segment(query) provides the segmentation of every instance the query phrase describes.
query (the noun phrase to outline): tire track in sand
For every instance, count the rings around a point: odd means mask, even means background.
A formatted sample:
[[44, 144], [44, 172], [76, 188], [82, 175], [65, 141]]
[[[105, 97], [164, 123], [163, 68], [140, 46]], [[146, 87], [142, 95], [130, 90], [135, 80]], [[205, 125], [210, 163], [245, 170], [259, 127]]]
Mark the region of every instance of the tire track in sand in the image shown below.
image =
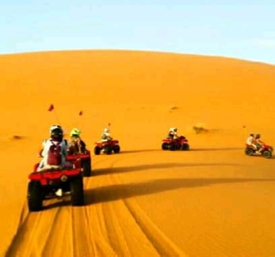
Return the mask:
[[[127, 210], [129, 215], [135, 220], [136, 224], [146, 237], [150, 243], [155, 249], [158, 252], [159, 256], [180, 257], [186, 257], [187, 255], [162, 232], [146, 214], [140, 207], [133, 198], [127, 198], [121, 200]], [[116, 184], [122, 184], [118, 176], [114, 175], [109, 178]]]
[[[93, 206], [98, 214], [97, 216], [104, 219], [98, 222], [101, 226], [94, 226], [90, 223], [97, 233], [105, 233], [101, 237], [107, 238], [110, 245], [118, 255], [123, 257], [134, 256], [174, 256], [182, 257], [187, 256], [170, 239], [166, 237], [162, 231], [155, 225], [133, 199], [120, 199], [120, 196], [114, 194], [119, 194], [120, 189], [118, 190], [103, 192], [103, 195], [95, 195], [96, 204]], [[110, 174], [101, 177], [101, 184], [106, 188], [114, 186], [123, 186], [117, 175], [113, 174], [111, 170], [119, 161], [121, 157], [112, 161], [109, 166], [110, 170]], [[126, 157], [135, 157], [140, 154], [137, 153]], [[90, 180], [91, 184], [88, 185], [89, 189], [92, 186], [93, 181]], [[91, 212], [89, 216], [89, 217], [94, 216]], [[111, 202], [110, 199], [117, 199]], [[87, 211], [91, 211], [91, 208]]]
[[28, 213], [27, 206], [26, 203], [22, 210], [23, 215], [27, 215], [23, 218], [22, 219], [19, 225], [16, 233], [4, 257], [42, 256], [39, 254], [44, 247], [47, 239], [53, 227], [53, 225], [57, 218], [60, 209], [54, 209], [50, 211], [44, 212], [32, 213]]
[[[93, 195], [94, 200], [101, 200], [82, 207], [76, 207], [66, 206], [66, 200], [60, 202], [56, 207], [44, 210], [38, 213], [29, 213], [27, 209], [27, 203], [23, 208], [17, 232], [7, 252], [6, 257], [49, 257], [53, 256], [80, 257], [86, 256], [105, 257], [166, 256], [172, 257], [177, 256], [183, 257], [184, 255], [155, 225], [135, 202], [133, 198], [129, 199], [120, 199], [119, 195], [113, 198], [112, 194], [120, 194], [117, 190], [109, 191], [108, 187], [123, 185], [117, 176], [118, 175], [110, 174], [104, 176], [85, 178], [85, 189], [100, 192], [100, 186], [108, 190], [102, 195]], [[99, 166], [108, 167], [112, 169], [122, 157], [107, 156], [98, 162]], [[55, 198], [47, 203], [47, 205], [55, 202]], [[139, 154], [127, 155], [127, 157], [134, 157]], [[110, 199], [118, 199], [112, 201]]]

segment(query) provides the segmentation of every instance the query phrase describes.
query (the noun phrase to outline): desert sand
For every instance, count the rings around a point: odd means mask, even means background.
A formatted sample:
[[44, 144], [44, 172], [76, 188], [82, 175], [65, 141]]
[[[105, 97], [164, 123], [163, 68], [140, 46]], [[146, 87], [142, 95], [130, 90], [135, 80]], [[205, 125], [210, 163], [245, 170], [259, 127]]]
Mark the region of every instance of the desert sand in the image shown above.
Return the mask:
[[[0, 256], [11, 257], [96, 257], [183, 256], [194, 257], [275, 257], [275, 167], [275, 159], [245, 156], [244, 151], [245, 141], [249, 133], [260, 133], [264, 142], [274, 146], [275, 142], [273, 123], [275, 110], [275, 66], [271, 65], [228, 58], [135, 51], [67, 51], [18, 54], [0, 56], [1, 125], [0, 129], [1, 169]], [[111, 135], [120, 141], [122, 152], [117, 155], [92, 156], [93, 177], [85, 178], [85, 207], [71, 207], [69, 196], [61, 200], [54, 199], [43, 203], [46, 209], [37, 213], [29, 213], [26, 202], [28, 177], [35, 163], [39, 161], [38, 153], [42, 140], [48, 137], [49, 126], [60, 123], [68, 133], [72, 127], [79, 127], [88, 146], [92, 150], [104, 127], [111, 122]], [[169, 129], [174, 126], [190, 140], [190, 151], [161, 151], [161, 144]], [[195, 134], [192, 128], [197, 123], [203, 124], [209, 131], [205, 133]], [[50, 113], [47, 109], [53, 103], [56, 109]], [[83, 115], [79, 117], [78, 112], [83, 110]]]

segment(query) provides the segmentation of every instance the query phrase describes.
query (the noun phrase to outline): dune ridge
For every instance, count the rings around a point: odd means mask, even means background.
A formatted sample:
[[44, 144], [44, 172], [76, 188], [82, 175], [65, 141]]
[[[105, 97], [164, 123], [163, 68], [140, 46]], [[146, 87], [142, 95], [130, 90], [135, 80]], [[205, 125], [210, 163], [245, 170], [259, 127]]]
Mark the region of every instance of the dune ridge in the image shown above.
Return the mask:
[[[269, 257], [275, 256], [274, 190], [274, 158], [268, 160], [260, 157], [249, 157], [244, 155], [244, 142], [249, 133], [260, 133], [267, 144], [275, 145], [272, 123], [275, 109], [275, 66], [271, 65], [229, 58], [139, 51], [96, 50], [92, 51], [63, 51], [0, 55], [0, 83], [2, 122], [0, 130], [0, 147], [3, 160], [0, 183], [2, 196], [0, 226], [1, 230], [0, 257], [97, 256], [192, 256], [249, 257], [254, 256]], [[122, 149], [121, 154], [108, 156], [92, 156], [92, 163], [95, 176], [84, 179], [86, 203], [85, 207], [71, 208], [68, 196], [64, 199], [45, 202], [46, 209], [40, 213], [29, 213], [26, 204], [27, 177], [38, 158], [38, 150], [42, 142], [48, 135], [49, 126], [56, 123], [61, 123], [67, 135], [71, 128], [79, 127], [88, 146], [92, 150], [104, 127], [109, 123], [113, 137], [119, 139]], [[189, 139], [191, 148], [189, 152], [163, 152], [160, 147], [169, 127], [175, 127]], [[198, 134], [194, 131], [193, 126], [203, 126], [207, 131]], [[47, 111], [51, 103], [55, 107], [53, 111]]]

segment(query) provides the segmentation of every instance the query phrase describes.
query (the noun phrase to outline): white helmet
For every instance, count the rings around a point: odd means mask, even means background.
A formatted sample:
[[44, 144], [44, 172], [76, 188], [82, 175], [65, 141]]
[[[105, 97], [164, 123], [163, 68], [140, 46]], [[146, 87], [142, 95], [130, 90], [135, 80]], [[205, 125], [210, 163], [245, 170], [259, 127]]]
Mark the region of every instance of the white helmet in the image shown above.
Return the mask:
[[170, 128], [169, 131], [174, 133], [177, 132], [177, 128]]
[[59, 125], [52, 125], [50, 128], [50, 135], [53, 131], [58, 130], [62, 131], [62, 134], [64, 132], [61, 126]]
[[105, 133], [109, 133], [109, 129], [108, 128], [104, 128], [103, 132]]

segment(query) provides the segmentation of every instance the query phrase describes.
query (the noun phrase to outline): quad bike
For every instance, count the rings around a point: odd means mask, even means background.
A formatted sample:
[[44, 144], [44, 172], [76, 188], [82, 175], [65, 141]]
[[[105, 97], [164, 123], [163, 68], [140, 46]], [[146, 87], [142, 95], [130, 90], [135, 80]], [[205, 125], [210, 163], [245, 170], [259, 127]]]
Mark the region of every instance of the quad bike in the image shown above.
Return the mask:
[[27, 195], [28, 208], [30, 212], [34, 212], [39, 211], [43, 209], [43, 201], [52, 198], [57, 197], [55, 194], [57, 190], [61, 188], [64, 193], [70, 193], [71, 197], [71, 202], [72, 206], [79, 206], [84, 205], [84, 194], [83, 177], [83, 173], [81, 169], [81, 165], [80, 161], [74, 161], [72, 167], [60, 170], [47, 170], [38, 172], [36, 171], [39, 164], [36, 164], [32, 173], [30, 173], [28, 177], [30, 180], [28, 184]]
[[184, 136], [180, 136], [179, 138], [175, 139], [167, 138], [162, 140], [163, 142], [161, 148], [162, 146], [162, 150], [189, 150], [190, 147], [188, 141]]
[[264, 145], [261, 150], [262, 151], [256, 151], [258, 150], [252, 147], [253, 146], [246, 145], [245, 152], [246, 155], [251, 156], [259, 154], [265, 157], [266, 158], [270, 159], [272, 156], [273, 151], [273, 147], [272, 147], [268, 145]]
[[112, 138], [112, 140], [104, 142], [97, 142], [95, 143], [96, 145], [94, 149], [94, 154], [97, 155], [98, 155], [103, 152], [104, 153], [108, 154], [109, 155], [113, 153], [111, 152], [117, 153], [121, 152], [120, 151], [119, 141], [117, 140], [113, 140]]
[[89, 150], [85, 150], [87, 151], [83, 154], [73, 154], [69, 152], [66, 158], [66, 161], [75, 161], [80, 160], [82, 169], [83, 171], [83, 176], [86, 177], [90, 177], [92, 175], [92, 171], [91, 158], [90, 152]]

